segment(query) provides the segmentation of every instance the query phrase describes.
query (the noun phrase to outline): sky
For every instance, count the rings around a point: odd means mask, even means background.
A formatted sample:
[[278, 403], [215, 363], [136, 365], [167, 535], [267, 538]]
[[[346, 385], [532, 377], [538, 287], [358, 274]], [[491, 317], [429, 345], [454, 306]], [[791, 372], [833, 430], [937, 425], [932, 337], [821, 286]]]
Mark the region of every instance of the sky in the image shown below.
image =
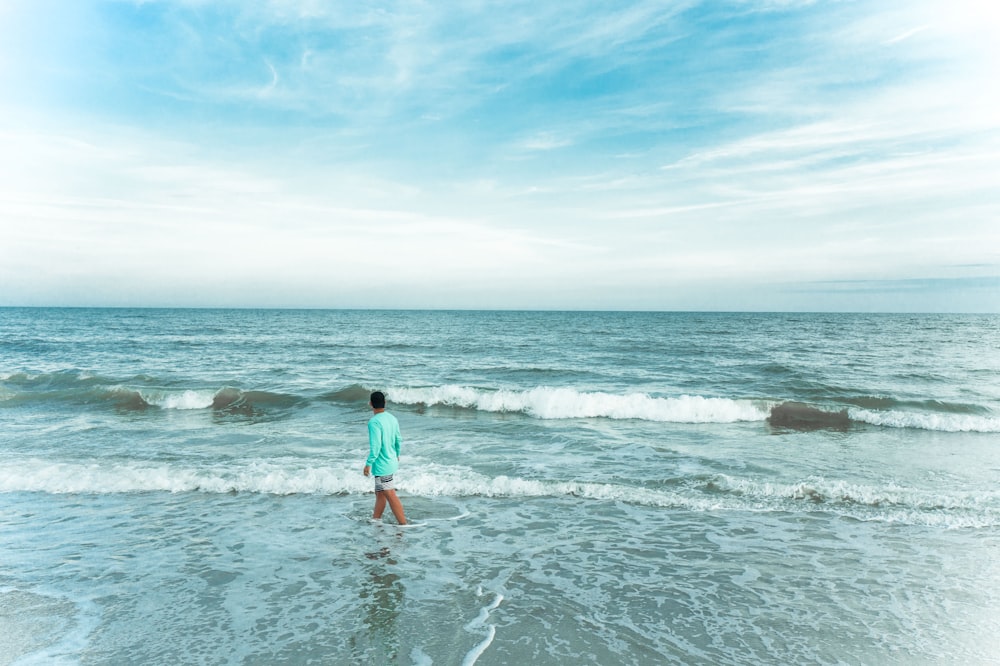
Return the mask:
[[961, 312], [1000, 312], [1000, 14], [995, 0], [753, 0], [365, 2], [306, 0], [1, 0], [0, 5], [0, 306], [67, 306]]

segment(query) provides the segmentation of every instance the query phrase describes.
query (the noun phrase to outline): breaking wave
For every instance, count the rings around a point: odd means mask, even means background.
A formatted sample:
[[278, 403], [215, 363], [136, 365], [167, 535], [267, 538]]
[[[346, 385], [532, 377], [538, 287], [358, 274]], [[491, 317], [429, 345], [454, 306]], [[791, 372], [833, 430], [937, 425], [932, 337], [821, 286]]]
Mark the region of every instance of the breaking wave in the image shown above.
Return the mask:
[[993, 433], [1000, 432], [1000, 418], [967, 414], [922, 412], [887, 411], [883, 412], [861, 409], [851, 409], [847, 411], [852, 420], [882, 427], [904, 428], [946, 432], [970, 432]]
[[9, 406], [33, 403], [65, 403], [75, 405], [109, 406], [121, 410], [142, 410], [153, 408], [172, 410], [189, 410], [212, 409], [233, 412], [250, 412], [262, 408], [287, 408], [302, 402], [303, 398], [298, 396], [259, 390], [245, 390], [226, 386], [218, 389], [204, 388], [180, 388], [157, 386], [154, 378], [144, 375], [138, 375], [127, 380], [117, 380], [74, 371], [34, 374], [18, 373], [0, 379], [0, 403]]
[[737, 400], [686, 395], [674, 398], [660, 398], [638, 393], [621, 395], [602, 392], [583, 392], [568, 388], [538, 387], [526, 391], [508, 390], [486, 390], [454, 385], [423, 388], [395, 388], [387, 390], [388, 399], [399, 404], [429, 406], [441, 405], [498, 413], [519, 413], [542, 419], [599, 418], [642, 420], [684, 423], [729, 423], [743, 421], [762, 421], [768, 416], [769, 406], [761, 401]]
[[371, 489], [371, 482], [360, 475], [356, 469], [325, 467], [306, 467], [270, 462], [255, 462], [237, 467], [216, 467], [203, 469], [160, 463], [133, 462], [120, 464], [31, 461], [7, 464], [0, 473], [0, 492], [40, 492], [56, 494], [103, 494], [153, 492], [251, 493], [280, 495], [311, 494], [333, 495], [365, 492]]
[[786, 499], [811, 502], [816, 504], [865, 506], [873, 508], [898, 507], [927, 510], [943, 510], [988, 509], [1000, 507], [1000, 492], [962, 491], [950, 491], [946, 494], [939, 494], [923, 489], [916, 489], [889, 483], [884, 486], [873, 486], [850, 483], [842, 480], [812, 477], [792, 483], [780, 484], [718, 474], [704, 484], [706, 491], [757, 499]]
[[[795, 428], [841, 428], [860, 423], [882, 427], [952, 432], [1000, 432], [1000, 418], [972, 413], [959, 413], [952, 407], [944, 411], [875, 410], [852, 407], [814, 407], [791, 402], [753, 399], [706, 398], [701, 396], [655, 397], [643, 393], [621, 394], [579, 391], [571, 388], [538, 387], [528, 390], [491, 390], [453, 385], [416, 388], [391, 388], [386, 391], [389, 400], [402, 405], [427, 407], [440, 406], [494, 413], [518, 413], [541, 419], [608, 418], [680, 423], [727, 423], [765, 421]], [[367, 399], [367, 388], [351, 387], [338, 393], [359, 400]], [[795, 409], [793, 422], [775, 420], [775, 413], [790, 408]], [[927, 405], [939, 404], [930, 400]]]
[[[901, 402], [888, 398], [845, 399], [844, 403], [813, 405], [785, 400], [697, 396], [656, 397], [645, 393], [614, 393], [603, 391], [584, 391], [568, 387], [538, 386], [522, 390], [482, 388], [447, 384], [422, 387], [391, 387], [385, 390], [390, 401], [400, 406], [517, 414], [544, 420], [586, 418], [627, 419], [669, 423], [720, 424], [743, 422], [767, 422], [774, 426], [804, 430], [822, 428], [846, 429], [859, 424], [881, 427], [948, 432], [1000, 433], [1000, 419], [984, 406], [959, 405], [933, 400]], [[126, 379], [101, 377], [74, 370], [33, 375], [22, 373], [0, 376], [0, 408], [49, 403], [133, 411], [152, 409], [173, 410], [215, 410], [222, 413], [255, 415], [278, 412], [315, 401], [349, 404], [365, 403], [372, 389], [355, 383], [321, 393], [302, 395], [224, 386], [220, 388], [171, 386], [169, 382], [142, 374]]]
[[[1000, 526], [1000, 491], [952, 491], [938, 495], [932, 491], [890, 485], [879, 487], [813, 477], [786, 485], [721, 475], [699, 481], [692, 479], [678, 486], [645, 487], [615, 483], [541, 480], [506, 476], [489, 477], [469, 470], [428, 464], [417, 473], [402, 475], [398, 481], [400, 491], [414, 496], [471, 497], [512, 499], [573, 498], [697, 512], [826, 512], [863, 521], [894, 522], [952, 528]], [[258, 461], [235, 466], [200, 469], [175, 465], [134, 462], [117, 464], [78, 463], [26, 460], [7, 464], [0, 472], [0, 493], [35, 492], [54, 494], [179, 493], [301, 495], [345, 496], [371, 493], [371, 482], [350, 466], [303, 466], [300, 461]]]

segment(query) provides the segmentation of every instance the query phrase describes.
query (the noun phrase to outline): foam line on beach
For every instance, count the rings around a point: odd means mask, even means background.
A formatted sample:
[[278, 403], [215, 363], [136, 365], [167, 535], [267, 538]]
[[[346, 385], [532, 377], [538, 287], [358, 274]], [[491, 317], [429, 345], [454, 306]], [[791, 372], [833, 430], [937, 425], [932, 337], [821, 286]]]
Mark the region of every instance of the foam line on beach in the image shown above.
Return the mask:
[[448, 522], [457, 521], [469, 517], [472, 513], [464, 509], [460, 514], [453, 516], [449, 517], [435, 518], [428, 518], [423, 522]]
[[495, 624], [487, 626], [487, 634], [483, 641], [468, 652], [462, 662], [462, 666], [472, 666], [490, 646], [495, 638], [496, 632]]
[[[490, 646], [495, 638], [496, 632], [496, 627], [492, 624], [487, 625], [486, 623], [490, 615], [501, 603], [504, 597], [501, 593], [496, 593], [494, 600], [489, 604], [481, 608], [478, 616], [465, 626], [465, 630], [472, 632], [484, 626], [486, 627], [486, 635], [483, 640], [471, 649], [466, 655], [462, 663], [463, 666], [472, 666]], [[481, 596], [482, 592], [480, 587], [479, 593]]]

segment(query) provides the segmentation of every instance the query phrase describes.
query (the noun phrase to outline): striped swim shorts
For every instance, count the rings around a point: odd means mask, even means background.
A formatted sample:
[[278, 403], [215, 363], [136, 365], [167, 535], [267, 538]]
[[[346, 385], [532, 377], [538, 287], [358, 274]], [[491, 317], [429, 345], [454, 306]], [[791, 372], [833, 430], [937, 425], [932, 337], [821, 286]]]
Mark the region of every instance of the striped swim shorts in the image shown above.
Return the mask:
[[375, 492], [378, 492], [395, 489], [393, 479], [393, 475], [387, 475], [383, 476], [374, 476], [375, 486]]

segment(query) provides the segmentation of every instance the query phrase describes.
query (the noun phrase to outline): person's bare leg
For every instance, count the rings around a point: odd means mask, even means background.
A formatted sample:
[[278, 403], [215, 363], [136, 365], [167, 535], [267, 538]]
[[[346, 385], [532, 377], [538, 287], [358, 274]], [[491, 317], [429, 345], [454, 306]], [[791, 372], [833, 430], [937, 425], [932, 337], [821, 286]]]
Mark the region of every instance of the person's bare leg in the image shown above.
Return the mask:
[[400, 525], [404, 525], [407, 524], [402, 504], [395, 491], [396, 490], [388, 490], [379, 494], [384, 495], [393, 514]]
[[377, 520], [381, 519], [386, 505], [386, 491], [378, 491], [374, 494], [376, 495], [373, 518]]

